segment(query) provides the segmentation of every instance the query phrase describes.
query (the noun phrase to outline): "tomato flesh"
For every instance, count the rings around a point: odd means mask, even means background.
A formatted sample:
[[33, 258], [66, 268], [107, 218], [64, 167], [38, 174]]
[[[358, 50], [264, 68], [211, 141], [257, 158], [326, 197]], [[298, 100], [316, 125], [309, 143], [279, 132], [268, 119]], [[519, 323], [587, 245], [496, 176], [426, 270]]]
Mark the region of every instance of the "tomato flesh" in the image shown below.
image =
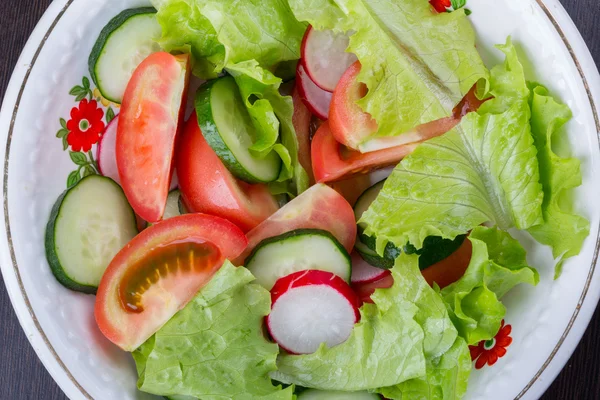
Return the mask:
[[223, 258], [219, 248], [211, 242], [189, 242], [173, 242], [153, 249], [142, 259], [131, 266], [121, 279], [119, 286], [119, 295], [123, 308], [129, 312], [140, 313], [144, 311], [143, 296], [155, 284], [162, 278], [172, 274], [180, 273], [185, 275], [196, 273], [202, 273], [223, 263]]
[[384, 168], [398, 163], [405, 157], [414, 151], [418, 145], [417, 143], [402, 145], [383, 150], [363, 154], [357, 151], [347, 149], [334, 139], [328, 122], [324, 122], [314, 135], [311, 148], [313, 170], [316, 182], [332, 182], [346, 179], [356, 174], [365, 174], [371, 172], [372, 170]]
[[[445, 259], [438, 262], [427, 268], [422, 271], [423, 276], [429, 285], [433, 287], [434, 283], [442, 289], [459, 280], [465, 273], [470, 263], [472, 252], [472, 244], [470, 240], [466, 239], [460, 247], [452, 254]], [[391, 272], [387, 271], [385, 276], [374, 282], [353, 284], [353, 288], [361, 300], [366, 303], [373, 303], [371, 296], [376, 289], [392, 287], [394, 281]]]
[[151, 54], [138, 66], [127, 86], [121, 107], [116, 142], [116, 156], [118, 172], [124, 192], [135, 212], [146, 221], [153, 222], [159, 221], [164, 213], [173, 169], [173, 155], [176, 137], [182, 123], [186, 92], [190, 74], [189, 55], [174, 56], [164, 52]]
[[95, 306], [95, 318], [102, 333], [111, 341], [126, 351], [133, 351], [166, 323], [174, 314], [185, 306], [219, 269], [225, 260], [237, 258], [247, 245], [247, 239], [241, 230], [230, 222], [218, 217], [201, 214], [188, 214], [165, 220], [152, 225], [137, 236], [114, 257], [103, 276], [98, 289]]
[[305, 105], [300, 96], [297, 88], [294, 88], [292, 96], [294, 111], [292, 119], [298, 142], [298, 160], [309, 176], [310, 184], [314, 184], [314, 176], [312, 172], [311, 155], [310, 133], [312, 114]]
[[278, 204], [270, 193], [268, 187], [263, 184], [250, 184], [236, 179], [224, 165], [205, 139], [198, 124], [195, 112], [186, 124], [178, 144], [176, 161], [180, 188], [184, 203], [189, 211], [206, 213], [224, 218], [232, 222], [245, 232], [249, 231], [278, 210]]
[[340, 80], [332, 98], [329, 119], [330, 128], [334, 138], [340, 143], [348, 147], [365, 153], [378, 151], [410, 143], [421, 142], [443, 134], [454, 128], [465, 114], [472, 111], [476, 111], [485, 100], [479, 100], [475, 94], [476, 90], [476, 85], [471, 89], [454, 109], [451, 116], [416, 126], [412, 131], [389, 137], [371, 138], [376, 132], [378, 128], [375, 120], [356, 103], [367, 94], [367, 86], [357, 79], [362, 67], [358, 61], [349, 67]]
[[235, 261], [235, 265], [242, 265], [245, 259], [262, 240], [279, 235], [297, 229], [321, 229], [329, 232], [351, 253], [355, 241], [357, 229], [354, 214], [352, 207], [341, 195], [331, 188], [323, 184], [316, 184], [287, 204], [247, 234], [249, 244], [243, 254]]
[[463, 243], [456, 251], [446, 258], [423, 270], [422, 273], [427, 282], [431, 287], [435, 283], [442, 289], [459, 280], [465, 273], [470, 263], [472, 252], [472, 244], [469, 239], [465, 239]]
[[375, 133], [378, 128], [377, 122], [368, 113], [364, 112], [357, 102], [366, 95], [368, 90], [365, 84], [358, 81], [358, 75], [361, 69], [361, 65], [359, 61], [355, 61], [346, 71], [340, 79], [335, 89], [331, 102], [329, 117], [329, 121], [332, 133], [335, 139], [346, 146], [355, 149], [367, 138]]

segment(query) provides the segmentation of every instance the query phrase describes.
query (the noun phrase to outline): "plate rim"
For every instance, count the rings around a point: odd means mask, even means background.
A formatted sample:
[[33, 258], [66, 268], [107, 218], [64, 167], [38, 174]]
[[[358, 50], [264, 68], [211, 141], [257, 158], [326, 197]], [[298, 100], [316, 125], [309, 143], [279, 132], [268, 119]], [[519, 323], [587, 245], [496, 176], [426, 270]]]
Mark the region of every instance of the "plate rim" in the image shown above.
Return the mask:
[[[46, 42], [74, 0], [53, 0], [34, 29], [22, 51], [9, 81], [0, 112], [0, 127], [8, 128], [0, 130], [0, 140], [6, 139], [6, 147], [0, 151], [3, 160], [2, 207], [0, 213], [4, 215], [0, 255], [2, 261], [0, 267], [11, 303], [21, 326], [34, 350], [46, 369], [61, 389], [70, 398], [94, 399], [75, 378], [53, 347], [40, 324], [32, 307], [22, 281], [14, 250], [11, 234], [8, 205], [8, 177], [10, 150], [13, 132], [21, 99], [28, 82], [29, 76]], [[570, 358], [587, 328], [600, 297], [600, 293], [595, 293], [590, 297], [590, 287], [597, 272], [596, 268], [600, 249], [600, 229], [599, 229], [592, 259], [585, 285], [565, 330], [542, 366], [514, 399], [518, 400], [522, 398], [535, 386], [540, 396], [551, 384]], [[579, 31], [562, 5], [558, 0], [533, 0], [542, 10], [557, 32], [575, 64], [586, 92], [596, 125], [596, 131], [600, 141], [600, 86], [592, 88], [590, 84], [591, 79], [600, 82], [600, 74], [588, 48]], [[558, 360], [556, 355], [563, 351], [565, 356]], [[543, 380], [538, 379], [545, 374], [549, 379]]]

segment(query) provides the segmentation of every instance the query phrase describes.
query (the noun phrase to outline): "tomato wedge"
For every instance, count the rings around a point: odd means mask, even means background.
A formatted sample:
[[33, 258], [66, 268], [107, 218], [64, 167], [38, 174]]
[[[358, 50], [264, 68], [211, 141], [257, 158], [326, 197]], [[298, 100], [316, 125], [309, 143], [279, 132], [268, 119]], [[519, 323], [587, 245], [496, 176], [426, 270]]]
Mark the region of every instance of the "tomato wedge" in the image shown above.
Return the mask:
[[182, 124], [185, 107], [186, 90], [190, 76], [189, 55], [174, 56], [164, 52], [151, 54], [138, 66], [127, 86], [121, 107], [116, 142], [116, 158], [119, 175], [124, 192], [135, 212], [146, 221], [153, 222], [159, 221], [164, 213], [173, 169], [173, 158], [176, 136]]
[[[422, 274], [429, 285], [433, 287], [434, 283], [442, 289], [459, 280], [465, 273], [470, 263], [472, 252], [472, 244], [470, 240], [466, 239], [460, 247], [452, 254], [445, 259], [423, 270]], [[371, 296], [378, 288], [388, 288], [392, 286], [394, 281], [392, 275], [388, 272], [385, 276], [374, 282], [352, 284], [353, 288], [361, 300], [366, 303], [372, 303]]]
[[103, 276], [98, 289], [95, 306], [95, 318], [102, 333], [111, 341], [126, 351], [133, 351], [159, 329], [178, 311], [184, 307], [218, 270], [226, 259], [234, 259], [243, 251], [247, 244], [247, 240], [242, 231], [233, 224], [221, 218], [202, 214], [188, 214], [161, 221], [151, 226], [138, 235], [115, 256]]
[[361, 69], [361, 64], [357, 61], [349, 67], [340, 80], [334, 92], [331, 102], [329, 117], [330, 128], [334, 138], [340, 143], [352, 149], [358, 150], [363, 153], [378, 151], [411, 143], [421, 142], [443, 134], [449, 131], [457, 125], [465, 114], [472, 111], [476, 111], [485, 100], [479, 100], [475, 94], [476, 90], [476, 85], [468, 92], [459, 104], [455, 107], [451, 116], [417, 126], [413, 131], [390, 137], [370, 138], [378, 129], [376, 121], [356, 103], [367, 94], [367, 86], [357, 79]]
[[314, 176], [312, 172], [311, 155], [310, 130], [312, 117], [311, 113], [305, 105], [300, 96], [296, 87], [293, 90], [292, 96], [294, 111], [292, 119], [298, 142], [298, 158], [301, 165], [305, 170], [309, 176], [311, 186], [314, 182]]
[[353, 248], [356, 237], [357, 229], [353, 210], [350, 204], [336, 191], [324, 184], [316, 184], [287, 204], [247, 234], [249, 244], [244, 252], [234, 263], [241, 266], [245, 259], [262, 240], [279, 235], [297, 229], [321, 229], [330, 232], [350, 253]]
[[330, 106], [329, 121], [334, 138], [339, 142], [350, 148], [357, 149], [362, 142], [377, 131], [378, 127], [377, 123], [368, 113], [364, 112], [357, 102], [366, 95], [368, 90], [366, 85], [357, 79], [361, 69], [361, 65], [359, 61], [355, 61], [346, 71], [340, 79], [334, 91]]
[[331, 182], [346, 179], [356, 174], [363, 174], [368, 173], [375, 169], [384, 168], [388, 166], [395, 165], [399, 162], [406, 156], [414, 151], [418, 144], [409, 144], [369, 153], [362, 154], [360, 152], [348, 149], [335, 140], [330, 129], [329, 123], [325, 121], [316, 132], [312, 142], [311, 150], [313, 170], [316, 182]]
[[422, 273], [429, 285], [431, 286], [435, 283], [442, 289], [457, 281], [463, 276], [467, 269], [471, 259], [472, 251], [472, 242], [467, 238], [457, 250], [445, 259], [423, 270]]
[[223, 164], [217, 155], [206, 141], [199, 127], [195, 112], [186, 124], [178, 144], [176, 161], [180, 188], [184, 203], [191, 212], [200, 212], [218, 216], [233, 222], [245, 232], [249, 231], [278, 210], [278, 204], [270, 193], [268, 187], [263, 184], [250, 184], [236, 179]]

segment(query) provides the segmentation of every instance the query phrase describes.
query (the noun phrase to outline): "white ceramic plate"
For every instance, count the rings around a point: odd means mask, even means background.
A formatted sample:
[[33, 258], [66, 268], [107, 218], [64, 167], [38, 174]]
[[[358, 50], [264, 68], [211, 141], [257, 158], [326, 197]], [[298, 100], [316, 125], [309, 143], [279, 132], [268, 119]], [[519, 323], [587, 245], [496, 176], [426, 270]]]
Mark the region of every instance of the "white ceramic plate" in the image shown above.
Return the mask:
[[[0, 232], [0, 263], [9, 294], [21, 324], [37, 354], [56, 381], [70, 398], [120, 399], [151, 398], [136, 391], [136, 374], [130, 357], [106, 341], [95, 325], [92, 310], [94, 298], [66, 290], [52, 276], [44, 255], [43, 240], [45, 226], [52, 204], [65, 187], [67, 178], [84, 160], [71, 160], [56, 133], [61, 129], [60, 118], [69, 119], [71, 109], [79, 105], [69, 93], [87, 75], [87, 57], [99, 32], [108, 20], [123, 9], [146, 4], [144, 0], [55, 0], [35, 29], [18, 63], [4, 100], [0, 117], [0, 158], [3, 162], [3, 204], [0, 215], [4, 225]], [[506, 323], [512, 326], [512, 342], [505, 355], [494, 364], [473, 372], [468, 395], [468, 399], [534, 399], [541, 395], [565, 364], [583, 334], [600, 296], [600, 274], [594, 270], [598, 254], [598, 229], [600, 218], [600, 186], [594, 180], [600, 167], [599, 131], [600, 77], [587, 48], [575, 27], [557, 0], [471, 0], [468, 5], [479, 36], [478, 46], [489, 66], [500, 60], [500, 53], [493, 51], [493, 44], [502, 43], [511, 34], [525, 58], [529, 76], [549, 86], [551, 91], [571, 107], [574, 117], [567, 127], [573, 153], [582, 160], [583, 185], [577, 192], [577, 209], [591, 221], [591, 232], [580, 255], [567, 261], [564, 275], [557, 281], [552, 281], [553, 263], [549, 250], [522, 238], [529, 252], [529, 263], [539, 269], [542, 279], [538, 288], [520, 287], [508, 294]]]

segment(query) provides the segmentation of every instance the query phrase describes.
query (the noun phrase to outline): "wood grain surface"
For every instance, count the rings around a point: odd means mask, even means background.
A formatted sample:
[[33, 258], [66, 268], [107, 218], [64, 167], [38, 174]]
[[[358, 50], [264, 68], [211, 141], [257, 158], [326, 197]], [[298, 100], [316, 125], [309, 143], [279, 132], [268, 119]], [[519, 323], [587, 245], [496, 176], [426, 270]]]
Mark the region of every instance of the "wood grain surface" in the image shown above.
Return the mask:
[[[0, 275], [0, 400], [57, 400], [66, 398], [47, 372], [37, 357], [22, 331], [11, 305], [3, 282]], [[586, 333], [573, 356], [557, 379], [542, 398], [544, 400], [589, 400], [600, 399], [600, 312], [597, 311]], [[18, 58], [31, 32], [52, 0], [0, 0], [0, 99], [2, 99]], [[597, 64], [600, 65], [600, 0], [562, 0], [563, 4], [575, 22], [591, 50]]]

